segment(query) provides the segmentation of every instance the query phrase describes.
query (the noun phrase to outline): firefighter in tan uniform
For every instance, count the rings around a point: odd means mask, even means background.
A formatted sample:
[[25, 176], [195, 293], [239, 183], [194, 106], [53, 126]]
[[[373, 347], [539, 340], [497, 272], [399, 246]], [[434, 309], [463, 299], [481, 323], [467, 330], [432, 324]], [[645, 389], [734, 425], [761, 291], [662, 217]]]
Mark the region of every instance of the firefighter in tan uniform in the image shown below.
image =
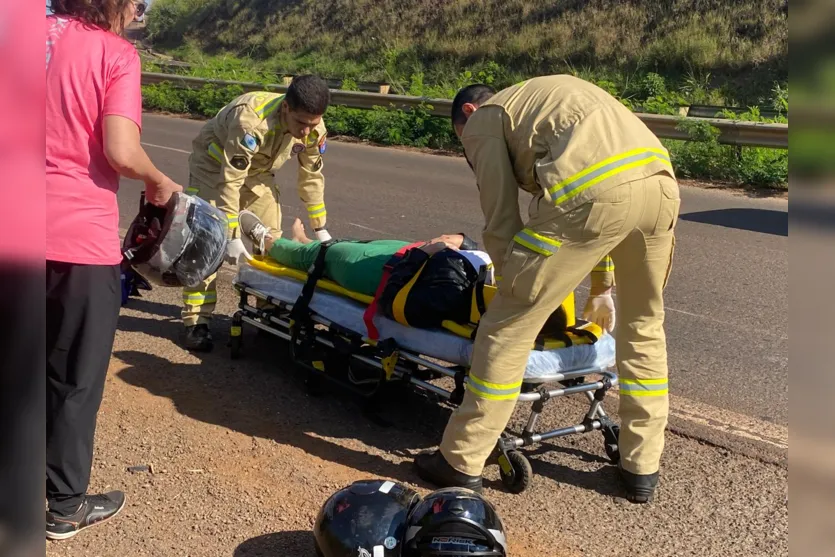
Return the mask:
[[[186, 192], [211, 202], [228, 215], [231, 240], [239, 238], [238, 213], [245, 209], [252, 211], [270, 228], [275, 238], [281, 235], [281, 212], [278, 187], [274, 182], [274, 171], [292, 158], [298, 158], [298, 194], [306, 206], [310, 223], [320, 240], [328, 240], [324, 199], [323, 155], [326, 145], [326, 128], [322, 117], [329, 104], [329, 91], [326, 83], [313, 75], [294, 78], [286, 93], [252, 92], [240, 96], [221, 109], [215, 117], [206, 123], [193, 142], [193, 149], [189, 159], [190, 179]], [[210, 351], [213, 346], [209, 325], [217, 300], [216, 275], [211, 275], [198, 288], [184, 289], [182, 316], [186, 330], [184, 344], [189, 350]], [[228, 261], [233, 262], [236, 255], [232, 251], [241, 244], [231, 243]]]
[[[621, 475], [630, 501], [649, 502], [656, 486], [668, 415], [667, 362], [662, 291], [666, 284], [673, 259], [674, 233], [680, 206], [679, 190], [667, 152], [653, 133], [631, 112], [601, 88], [574, 77], [561, 75], [534, 78], [496, 93], [484, 85], [471, 86], [460, 91], [453, 103], [453, 123], [476, 177], [486, 222], [482, 238], [500, 279], [498, 292], [480, 323], [475, 343], [465, 398], [448, 423], [438, 451], [421, 455], [415, 460], [420, 476], [436, 485], [481, 488], [481, 473], [512, 413], [520, 391], [530, 347], [549, 316], [589, 273], [593, 287], [584, 314], [607, 325], [614, 317], [610, 289], [617, 280], [619, 328], [615, 333], [619, 374]], [[534, 193], [526, 224], [519, 217], [518, 188]]]

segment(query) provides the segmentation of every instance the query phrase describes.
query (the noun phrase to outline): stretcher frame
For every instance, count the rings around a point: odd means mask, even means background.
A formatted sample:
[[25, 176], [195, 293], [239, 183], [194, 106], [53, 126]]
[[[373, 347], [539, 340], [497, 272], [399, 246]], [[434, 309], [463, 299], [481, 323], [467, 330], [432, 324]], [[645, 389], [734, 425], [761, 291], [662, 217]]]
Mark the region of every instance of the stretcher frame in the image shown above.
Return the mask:
[[[238, 359], [242, 356], [244, 323], [289, 342], [291, 361], [309, 373], [305, 382], [312, 387], [320, 378], [334, 383], [367, 400], [371, 411], [387, 385], [403, 385], [428, 392], [453, 406], [458, 406], [463, 399], [468, 369], [463, 366], [452, 364], [446, 367], [400, 347], [391, 339], [374, 341], [327, 319], [307, 308], [304, 318], [294, 320], [291, 316], [294, 306], [235, 279], [233, 286], [239, 294], [238, 310], [232, 316], [229, 345], [232, 359]], [[524, 381], [518, 402], [532, 403], [530, 415], [520, 436], [506, 430], [501, 436], [492, 457], [498, 460], [501, 482], [512, 493], [521, 493], [531, 485], [533, 474], [530, 462], [519, 450], [554, 438], [600, 431], [604, 438], [604, 451], [615, 466], [620, 460], [618, 445], [619, 428], [603, 409], [602, 404], [607, 392], [618, 383], [617, 373], [603, 367], [589, 367], [554, 374], [545, 378]], [[583, 393], [589, 401], [589, 407], [579, 424], [536, 433], [537, 422], [547, 403], [554, 399]], [[342, 378], [328, 369], [327, 360], [335, 355], [347, 365], [350, 374], [350, 361], [356, 361], [380, 372], [377, 378], [354, 381]], [[455, 387], [452, 392], [429, 382], [440, 377], [448, 377], [454, 379]], [[249, 296], [255, 297], [258, 307], [249, 303]], [[597, 380], [586, 382], [590, 376], [601, 376]], [[361, 389], [362, 384], [371, 385], [370, 390]]]

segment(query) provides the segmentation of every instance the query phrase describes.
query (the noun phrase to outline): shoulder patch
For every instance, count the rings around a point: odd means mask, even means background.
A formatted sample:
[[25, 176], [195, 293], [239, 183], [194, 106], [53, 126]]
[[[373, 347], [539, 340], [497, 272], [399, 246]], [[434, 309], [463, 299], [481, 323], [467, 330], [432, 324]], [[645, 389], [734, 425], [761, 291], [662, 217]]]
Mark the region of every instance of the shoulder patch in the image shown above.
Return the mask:
[[238, 170], [246, 170], [249, 166], [249, 161], [244, 157], [239, 155], [233, 157], [230, 161], [231, 165]]
[[250, 150], [254, 151], [258, 146], [258, 139], [253, 135], [249, 133], [246, 133], [241, 140], [242, 145]]
[[301, 143], [295, 143], [292, 148], [292, 153], [297, 154], [301, 153], [305, 149], [305, 145]]
[[320, 154], [324, 154], [326, 150], [327, 146], [326, 134], [324, 134], [320, 139], [318, 145], [318, 149]]

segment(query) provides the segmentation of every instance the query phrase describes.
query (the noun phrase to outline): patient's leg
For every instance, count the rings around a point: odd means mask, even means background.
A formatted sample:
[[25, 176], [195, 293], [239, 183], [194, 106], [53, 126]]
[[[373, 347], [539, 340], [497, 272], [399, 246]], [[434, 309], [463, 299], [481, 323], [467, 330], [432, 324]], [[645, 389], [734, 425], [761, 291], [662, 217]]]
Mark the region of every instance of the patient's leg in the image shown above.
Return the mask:
[[282, 238], [274, 240], [270, 238], [269, 243], [265, 242], [265, 246], [270, 245], [266, 248], [269, 255], [278, 262], [284, 266], [306, 272], [315, 261], [319, 250], [320, 241], [310, 241], [306, 243], [301, 242], [294, 239]]

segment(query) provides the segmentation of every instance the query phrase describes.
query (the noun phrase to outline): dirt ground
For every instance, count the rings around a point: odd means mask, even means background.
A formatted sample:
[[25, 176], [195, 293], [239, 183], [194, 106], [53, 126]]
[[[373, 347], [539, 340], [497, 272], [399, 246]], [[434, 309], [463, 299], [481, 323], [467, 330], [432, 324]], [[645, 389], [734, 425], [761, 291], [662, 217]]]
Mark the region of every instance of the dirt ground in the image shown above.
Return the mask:
[[[387, 416], [394, 424], [386, 428], [365, 418], [354, 400], [334, 392], [312, 397], [304, 386], [302, 373], [286, 361], [280, 340], [257, 337], [247, 328], [245, 358], [232, 361], [225, 345], [235, 301], [228, 273], [222, 274], [217, 318], [214, 323], [215, 352], [197, 357], [178, 348], [180, 290], [157, 288], [123, 309], [98, 424], [91, 490], [123, 489], [129, 503], [119, 517], [67, 541], [47, 543], [49, 557], [174, 556], [181, 557], [314, 556], [311, 530], [319, 507], [332, 492], [358, 479], [376, 477], [404, 481], [424, 494], [432, 490], [411, 471], [412, 455], [437, 444], [450, 410], [417, 394], [393, 400]], [[635, 506], [623, 500], [614, 468], [605, 457], [600, 433], [558, 439], [526, 451], [536, 474], [532, 488], [520, 495], [508, 494], [500, 485], [496, 464], [488, 467], [485, 493], [503, 517], [513, 557], [622, 555], [775, 556], [788, 554], [787, 469], [669, 433], [663, 465], [662, 485], [652, 506]], [[539, 427], [572, 424], [582, 416], [584, 401], [562, 401], [551, 404]], [[528, 408], [521, 404], [513, 425], [518, 430]], [[152, 471], [131, 473], [128, 467], [151, 464]]]

